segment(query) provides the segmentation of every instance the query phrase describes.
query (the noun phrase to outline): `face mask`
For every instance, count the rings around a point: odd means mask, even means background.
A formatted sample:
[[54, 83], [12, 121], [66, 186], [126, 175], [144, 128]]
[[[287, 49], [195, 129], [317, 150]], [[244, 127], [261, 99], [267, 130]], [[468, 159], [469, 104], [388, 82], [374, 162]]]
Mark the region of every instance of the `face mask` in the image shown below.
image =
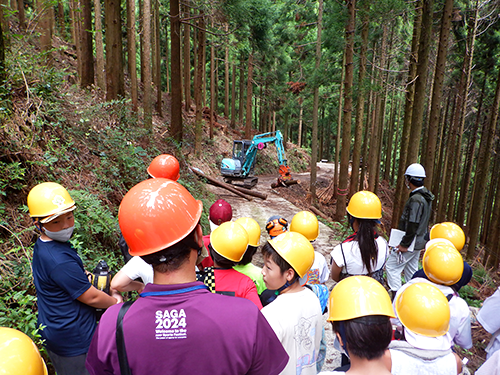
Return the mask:
[[71, 227], [57, 232], [52, 232], [46, 229], [44, 231], [45, 235], [53, 240], [60, 242], [66, 242], [70, 239], [72, 235], [74, 230], [74, 226]]

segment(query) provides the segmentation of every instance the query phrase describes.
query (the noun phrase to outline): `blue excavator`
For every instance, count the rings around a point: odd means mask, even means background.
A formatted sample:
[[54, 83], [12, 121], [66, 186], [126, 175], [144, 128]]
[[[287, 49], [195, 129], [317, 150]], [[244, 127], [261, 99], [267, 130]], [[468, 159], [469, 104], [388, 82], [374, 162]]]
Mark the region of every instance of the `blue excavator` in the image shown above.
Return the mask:
[[289, 181], [293, 181], [287, 162], [283, 145], [283, 138], [281, 132], [277, 131], [255, 135], [252, 140], [233, 140], [233, 151], [232, 158], [223, 158], [221, 165], [221, 173], [225, 182], [250, 189], [257, 184], [258, 178], [253, 174], [256, 160], [257, 151], [266, 148], [269, 143], [274, 143], [277, 150], [279, 165], [279, 170], [278, 185], [287, 186]]

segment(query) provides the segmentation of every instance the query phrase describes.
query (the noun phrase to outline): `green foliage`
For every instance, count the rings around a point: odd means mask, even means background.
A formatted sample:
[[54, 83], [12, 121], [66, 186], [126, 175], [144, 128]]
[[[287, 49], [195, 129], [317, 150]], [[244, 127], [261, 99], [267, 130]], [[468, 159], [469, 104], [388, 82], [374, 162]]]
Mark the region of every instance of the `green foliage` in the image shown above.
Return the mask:
[[5, 196], [7, 195], [7, 189], [21, 190], [25, 185], [25, 181], [24, 180], [26, 172], [26, 168], [24, 168], [20, 162], [13, 162], [7, 163], [0, 160], [0, 195]]
[[473, 273], [473, 278], [481, 285], [483, 285], [494, 288], [495, 287], [495, 283], [493, 279], [487, 270], [481, 265], [478, 265], [474, 268]]
[[460, 289], [459, 293], [460, 297], [466, 301], [469, 306], [476, 307], [480, 307], [482, 302], [478, 297], [477, 289], [476, 289], [470, 285], [465, 285]]
[[[10, 255], [0, 253], [0, 292], [0, 326], [9, 327], [20, 330], [35, 339], [37, 329], [37, 312], [34, 306], [36, 302], [36, 298], [31, 273], [30, 259], [31, 257], [30, 250], [18, 246], [10, 248]], [[23, 255], [23, 251], [27, 251], [29, 257]]]

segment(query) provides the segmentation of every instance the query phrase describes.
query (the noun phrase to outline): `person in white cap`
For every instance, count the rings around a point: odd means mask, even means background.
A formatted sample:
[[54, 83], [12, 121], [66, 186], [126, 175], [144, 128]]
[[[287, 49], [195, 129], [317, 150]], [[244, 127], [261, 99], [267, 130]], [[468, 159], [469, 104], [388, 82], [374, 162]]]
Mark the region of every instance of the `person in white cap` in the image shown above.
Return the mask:
[[[405, 173], [405, 183], [408, 189], [411, 190], [410, 195], [405, 205], [397, 228], [405, 232], [400, 244], [396, 247], [396, 251], [392, 251], [387, 261], [386, 267], [387, 281], [393, 297], [402, 284], [401, 281], [401, 274], [404, 270], [405, 280], [409, 281], [418, 269], [418, 263], [420, 252], [424, 248], [428, 238], [428, 227], [434, 195], [424, 187], [424, 180], [426, 176], [424, 167], [417, 163], [409, 165]], [[414, 247], [413, 251], [408, 251], [412, 243], [414, 243]]]

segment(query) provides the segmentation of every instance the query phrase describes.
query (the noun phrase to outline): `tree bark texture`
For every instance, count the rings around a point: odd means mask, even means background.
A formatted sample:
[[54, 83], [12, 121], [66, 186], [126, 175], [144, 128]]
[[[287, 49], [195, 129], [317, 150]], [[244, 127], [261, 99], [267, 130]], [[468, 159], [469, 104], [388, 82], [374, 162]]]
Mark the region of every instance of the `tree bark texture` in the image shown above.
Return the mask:
[[[310, 190], [313, 204], [315, 204], [317, 199], [316, 194], [317, 163], [318, 147], [318, 122], [319, 100], [319, 85], [314, 87], [313, 98], [313, 116], [311, 142], [311, 155], [310, 168], [311, 172], [310, 181]], [[317, 72], [320, 68], [321, 60], [321, 41], [323, 13], [323, 0], [318, 0], [318, 16], [317, 31], [316, 52], [315, 69]]]
[[449, 38], [451, 26], [451, 22], [454, 0], [446, 0], [444, 5], [442, 17], [439, 43], [435, 66], [433, 90], [432, 91], [431, 108], [429, 116], [429, 122], [427, 136], [427, 147], [422, 162], [426, 169], [428, 187], [433, 185], [434, 167], [434, 163], [436, 152], [436, 147], [441, 107], [442, 94], [444, 82], [446, 66], [446, 60], [449, 44]]
[[91, 0], [79, 0], [81, 1], [83, 17], [83, 26], [80, 35], [80, 44], [81, 51], [80, 55], [82, 59], [81, 64], [81, 70], [80, 85], [83, 89], [94, 84], [94, 67], [93, 44]]
[[122, 56], [121, 23], [120, 1], [116, 0], [105, 0], [105, 18], [106, 52], [106, 100], [109, 101], [115, 100], [124, 95], [123, 64]]
[[[95, 37], [96, 59], [96, 79], [97, 85], [103, 92], [106, 90], [105, 73], [105, 68], [104, 49], [102, 27], [102, 19], [101, 4], [100, 0], [94, 0], [95, 28]], [[129, 26], [127, 32], [127, 36], [128, 38], [130, 33], [135, 33], [135, 26], [132, 31]], [[131, 0], [128, 0], [127, 3], [130, 7]], [[128, 15], [128, 22], [131, 22]], [[134, 25], [135, 23], [135, 13], [134, 15]], [[128, 56], [130, 61], [130, 51]], [[128, 43], [130, 45], [130, 39]], [[131, 76], [131, 81], [133, 78]], [[135, 1], [134, 6], [135, 8]], [[135, 45], [134, 50], [135, 52]]]
[[151, 0], [143, 0], [143, 32], [142, 36], [143, 40], [144, 74], [143, 106], [144, 112], [144, 127], [149, 130], [152, 131], [152, 80], [152, 76], [151, 67], [152, 63], [151, 58], [151, 7]]
[[491, 155], [492, 146], [495, 135], [495, 128], [498, 120], [500, 100], [500, 70], [496, 87], [494, 102], [491, 107], [490, 116], [488, 123], [481, 136], [481, 141], [480, 145], [474, 185], [474, 192], [471, 206], [474, 209], [470, 210], [469, 233], [469, 241], [467, 251], [467, 259], [472, 259], [475, 253], [476, 246], [478, 242], [479, 232], [484, 205]]
[[[135, 23], [136, 25], [135, 8], [135, 0], [127, 0], [128, 8], [127, 6], [128, 14], [128, 28], [127, 33], [128, 43], [128, 64], [130, 80], [130, 85], [132, 106], [132, 110], [137, 113], [138, 105], [138, 81], [137, 77], [136, 44], [136, 30]], [[97, 2], [101, 0], [93, 0]]]
[[352, 164], [349, 196], [352, 196], [357, 190], [359, 182], [359, 174], [361, 150], [363, 134], [364, 109], [365, 103], [366, 87], [365, 82], [367, 58], [366, 54], [368, 45], [369, 27], [369, 17], [368, 13], [370, 5], [369, 1], [363, 1], [363, 10], [364, 12], [361, 37], [359, 69], [358, 84], [358, 99], [356, 109], [355, 132], [353, 149]]
[[202, 133], [203, 131], [202, 127], [203, 123], [202, 114], [202, 90], [201, 86], [203, 81], [202, 76], [205, 70], [205, 62], [203, 54], [205, 39], [205, 34], [204, 30], [205, 24], [204, 19], [204, 15], [201, 11], [198, 21], [198, 28], [196, 36], [196, 69], [194, 79], [194, 97], [196, 110], [195, 121], [195, 154], [200, 156], [201, 152]]
[[251, 139], [252, 119], [252, 107], [253, 85], [253, 53], [251, 52], [248, 59], [248, 66], [247, 89], [246, 112], [245, 132], [244, 132], [246, 139]]
[[183, 137], [182, 118], [182, 93], [181, 70], [181, 57], [180, 34], [180, 17], [179, 0], [170, 0], [171, 40], [171, 83], [172, 87], [171, 92], [171, 137], [176, 141], [180, 143]]
[[345, 214], [347, 193], [348, 193], [349, 163], [351, 139], [352, 94], [353, 75], [354, 35], [355, 30], [356, 8], [356, 0], [346, 0], [348, 12], [348, 22], [346, 26], [345, 33], [346, 46], [345, 47], [345, 67], [344, 96], [342, 132], [342, 143], [339, 182], [338, 189], [338, 196], [336, 206], [336, 215], [335, 219], [339, 222], [343, 220]]
[[417, 67], [418, 51], [422, 19], [422, 0], [418, 0], [415, 4], [415, 13], [412, 43], [410, 57], [410, 64], [406, 88], [405, 101], [405, 110], [403, 126], [403, 131], [400, 144], [400, 155], [398, 167], [398, 175], [394, 200], [391, 227], [397, 227], [400, 215], [401, 215], [404, 191], [405, 187], [404, 182], [405, 178], [404, 175], [409, 159], [407, 157], [412, 119], [412, 110], [414, 102], [415, 80]]
[[[184, 23], [183, 46], [183, 67], [184, 87], [184, 91], [185, 107], [186, 111], [190, 111], [191, 101], [191, 59], [190, 55], [191, 47], [190, 35], [191, 29], [190, 25], [188, 23]], [[186, 19], [190, 17], [190, 9], [188, 5], [183, 5], [184, 12], [184, 16]]]

